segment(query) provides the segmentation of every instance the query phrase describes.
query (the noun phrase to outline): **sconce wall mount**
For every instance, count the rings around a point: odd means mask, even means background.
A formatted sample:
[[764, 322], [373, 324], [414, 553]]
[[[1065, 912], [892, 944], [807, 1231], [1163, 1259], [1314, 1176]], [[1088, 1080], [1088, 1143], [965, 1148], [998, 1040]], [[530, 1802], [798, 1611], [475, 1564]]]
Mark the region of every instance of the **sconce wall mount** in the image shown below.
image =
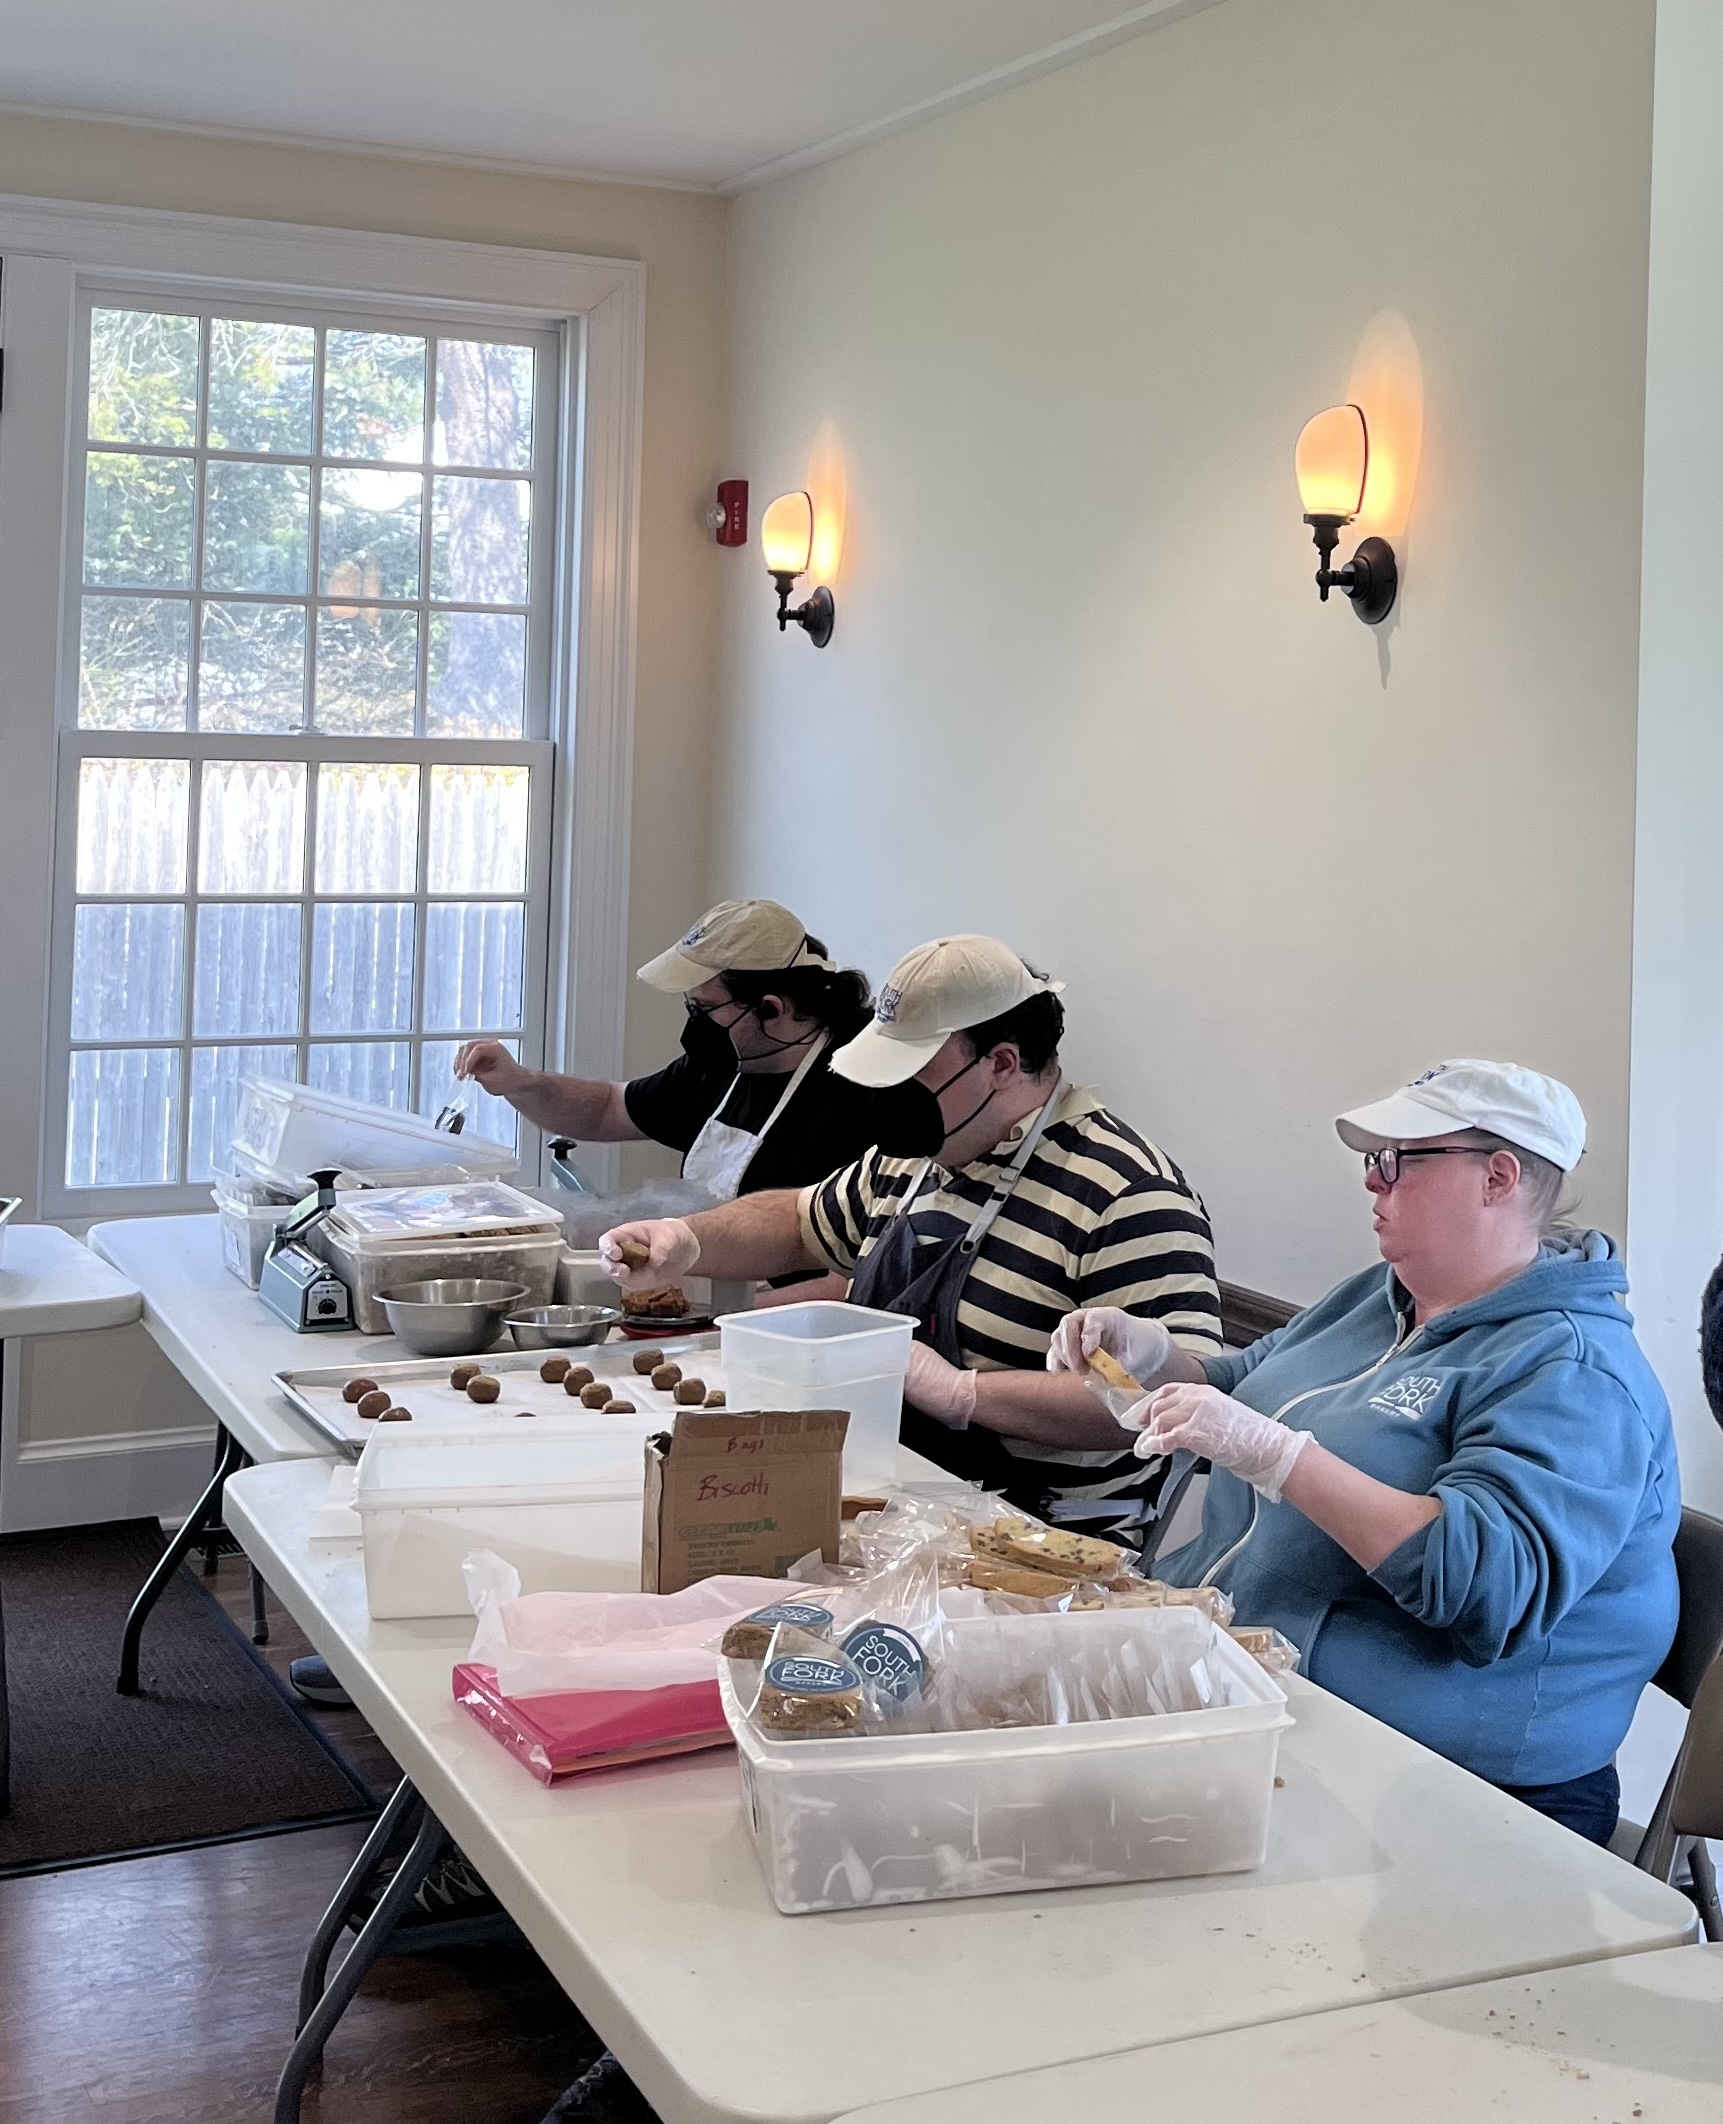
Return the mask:
[[1331, 564], [1343, 527], [1355, 519], [1362, 506], [1368, 471], [1369, 448], [1367, 423], [1360, 407], [1349, 405], [1328, 409], [1308, 422], [1298, 438], [1296, 465], [1305, 521], [1312, 529], [1319, 560], [1315, 578], [1323, 603], [1334, 589], [1349, 599], [1357, 616], [1367, 624], [1379, 624], [1393, 607], [1398, 591], [1398, 566], [1392, 547], [1379, 536], [1362, 539], [1351, 559], [1336, 570]]
[[809, 567], [813, 535], [813, 504], [806, 491], [779, 496], [767, 508], [761, 520], [761, 537], [767, 568], [776, 586], [778, 599], [777, 622], [781, 634], [792, 624], [802, 627], [814, 647], [823, 648], [830, 642], [835, 622], [835, 602], [828, 586], [816, 586], [800, 606], [790, 607], [794, 583]]

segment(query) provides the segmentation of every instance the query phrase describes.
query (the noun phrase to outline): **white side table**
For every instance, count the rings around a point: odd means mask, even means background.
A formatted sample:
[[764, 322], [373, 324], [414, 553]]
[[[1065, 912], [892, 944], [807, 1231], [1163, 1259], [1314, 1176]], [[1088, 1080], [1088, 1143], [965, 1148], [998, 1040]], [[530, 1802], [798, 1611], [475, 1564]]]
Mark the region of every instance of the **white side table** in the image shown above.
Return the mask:
[[[27, 1338], [122, 1327], [139, 1320], [143, 1303], [137, 1287], [77, 1240], [53, 1225], [6, 1226], [0, 1246], [0, 1474], [15, 1448], [18, 1432], [19, 1345]], [[9, 1760], [9, 1717], [5, 1667], [4, 1616], [0, 1612], [0, 1816], [10, 1811]]]

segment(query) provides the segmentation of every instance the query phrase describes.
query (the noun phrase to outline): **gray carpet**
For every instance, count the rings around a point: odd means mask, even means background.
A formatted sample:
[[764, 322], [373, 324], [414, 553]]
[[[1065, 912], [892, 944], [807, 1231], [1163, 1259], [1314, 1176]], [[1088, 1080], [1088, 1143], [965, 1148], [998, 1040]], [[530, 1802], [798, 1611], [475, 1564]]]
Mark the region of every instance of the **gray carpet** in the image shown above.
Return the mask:
[[361, 1818], [374, 1810], [374, 1796], [311, 1723], [217, 1604], [184, 1567], [172, 1579], [144, 1630], [141, 1697], [123, 1698], [114, 1689], [120, 1635], [127, 1609], [164, 1545], [156, 1521], [141, 1520], [0, 1539], [0, 1594], [12, 1728], [12, 1812], [0, 1822], [0, 1876], [276, 1831], [320, 1821]]

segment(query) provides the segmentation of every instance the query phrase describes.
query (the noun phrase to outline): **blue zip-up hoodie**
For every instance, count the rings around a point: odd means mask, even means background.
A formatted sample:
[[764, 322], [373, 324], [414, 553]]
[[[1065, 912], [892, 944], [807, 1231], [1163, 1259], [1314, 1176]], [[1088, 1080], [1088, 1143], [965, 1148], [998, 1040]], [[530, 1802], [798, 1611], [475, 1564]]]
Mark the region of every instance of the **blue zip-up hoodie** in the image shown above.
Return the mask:
[[1490, 1781], [1511, 1786], [1559, 1783], [1610, 1763], [1642, 1691], [1672, 1644], [1678, 1605], [1672, 1545], [1680, 1514], [1679, 1477], [1667, 1399], [1632, 1333], [1623, 1265], [1603, 1233], [1557, 1234], [1524, 1271], [1499, 1288], [1414, 1328], [1409, 1298], [1385, 1265], [1351, 1277], [1303, 1315], [1246, 1349], [1203, 1360], [1210, 1383], [1261, 1413], [1310, 1431], [1328, 1450], [1395, 1488], [1440, 1498], [1442, 1513], [1369, 1573], [1290, 1503], [1261, 1501], [1242, 1479], [1217, 1469], [1210, 1478], [1201, 1535], [1156, 1566], [1166, 1580], [1189, 1586], [1209, 1574], [1233, 1596], [1241, 1623], [1276, 1626], [1300, 1647], [1309, 1678]]

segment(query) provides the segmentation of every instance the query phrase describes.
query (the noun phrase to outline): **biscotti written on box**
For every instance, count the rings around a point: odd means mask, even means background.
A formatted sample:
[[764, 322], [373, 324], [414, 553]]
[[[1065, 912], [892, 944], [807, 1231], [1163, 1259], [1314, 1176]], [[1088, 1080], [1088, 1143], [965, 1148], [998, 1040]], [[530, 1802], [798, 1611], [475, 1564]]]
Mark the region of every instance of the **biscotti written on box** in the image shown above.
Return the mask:
[[641, 1584], [647, 1592], [671, 1593], [715, 1575], [784, 1577], [795, 1562], [818, 1549], [827, 1562], [836, 1563], [841, 1529], [842, 1457], [849, 1416], [843, 1411], [683, 1411], [671, 1429], [646, 1440]]

